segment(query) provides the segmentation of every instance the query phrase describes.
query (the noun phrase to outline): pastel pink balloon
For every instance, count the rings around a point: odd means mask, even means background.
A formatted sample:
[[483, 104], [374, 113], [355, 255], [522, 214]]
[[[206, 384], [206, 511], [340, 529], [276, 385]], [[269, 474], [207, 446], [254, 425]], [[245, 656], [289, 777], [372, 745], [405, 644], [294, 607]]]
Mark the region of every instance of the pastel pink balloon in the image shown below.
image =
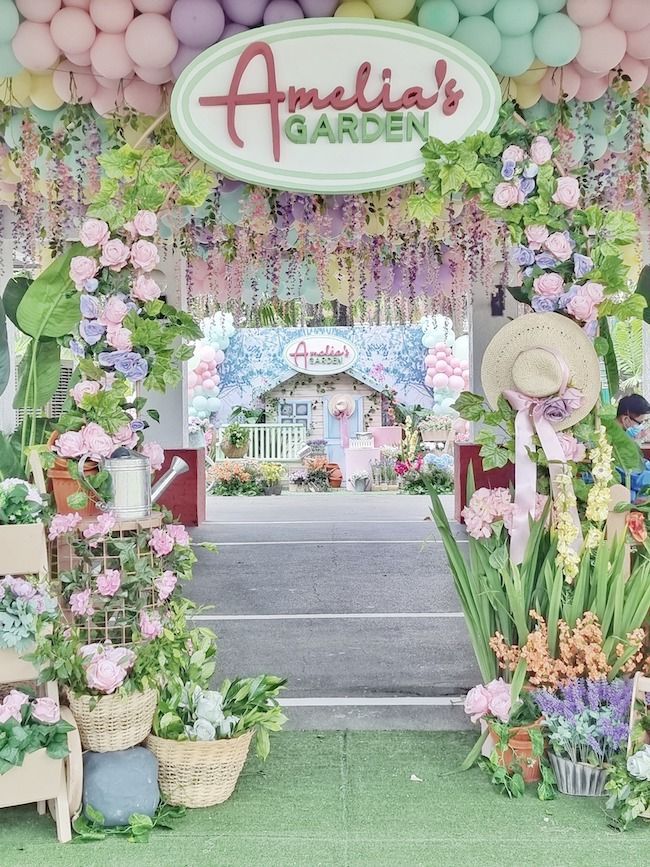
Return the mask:
[[172, 80], [177, 80], [184, 68], [196, 57], [203, 51], [199, 48], [193, 48], [180, 44], [175, 58], [172, 61], [170, 65], [172, 76]]
[[246, 3], [241, 0], [222, 0], [221, 4], [226, 14], [231, 21], [251, 27], [260, 24], [267, 4], [266, 0], [246, 0]]
[[546, 72], [540, 83], [540, 89], [543, 97], [550, 102], [555, 103], [559, 102], [561, 98], [573, 99], [575, 96], [581, 83], [581, 78], [578, 72], [570, 64], [562, 67], [553, 69], [549, 68]]
[[626, 34], [608, 19], [600, 24], [590, 27], [581, 29], [581, 45], [576, 58], [581, 66], [593, 73], [601, 75], [616, 67], [626, 53], [627, 41]]
[[440, 372], [446, 372], [448, 366], [445, 360], [440, 359], [436, 361], [434, 367], [435, 371]]
[[113, 115], [121, 109], [124, 105], [123, 89], [120, 86], [120, 81], [109, 82], [109, 86], [98, 86], [97, 90], [91, 100], [94, 110], [101, 116], [105, 117]]
[[455, 366], [457, 367], [453, 367], [453, 374], [457, 376], [461, 376], [463, 375], [463, 371], [461, 367], [459, 366]]
[[219, 385], [221, 380], [220, 377], [218, 373], [214, 373], [211, 378], [215, 385], [215, 387]]
[[225, 359], [225, 355], [222, 349], [217, 349], [215, 353], [215, 361], [217, 365], [219, 365], [223, 363]]
[[432, 384], [434, 388], [441, 389], [446, 389], [449, 384], [449, 378], [446, 374], [442, 373], [436, 373], [432, 379]]
[[66, 56], [69, 61], [75, 65], [81, 67], [90, 67], [91, 63], [90, 50], [83, 52], [66, 52]]
[[66, 7], [57, 12], [50, 23], [50, 33], [56, 45], [64, 52], [81, 52], [88, 51], [94, 43], [96, 35], [96, 28], [88, 13], [82, 9], [71, 7]]
[[141, 80], [153, 85], [162, 85], [172, 80], [172, 73], [171, 66], [169, 65], [159, 69], [146, 68], [139, 66], [135, 66], [135, 72]]
[[32, 22], [45, 23], [49, 22], [61, 6], [61, 0], [15, 0], [15, 5], [24, 18]]
[[446, 359], [447, 357], [447, 353], [443, 351], [439, 350], [435, 353], [437, 359]]
[[144, 13], [149, 12], [164, 14], [168, 13], [173, 7], [175, 0], [132, 0], [133, 4], [137, 10]]
[[610, 15], [610, 20], [614, 25], [622, 30], [632, 32], [645, 27], [650, 23], [650, 4], [645, 0], [613, 0]]
[[126, 29], [134, 16], [134, 9], [131, 0], [111, 0], [110, 4], [102, 0], [90, 0], [89, 10], [90, 16], [97, 28], [104, 32], [111, 33], [123, 33]]
[[429, 388], [433, 388], [434, 386], [434, 378], [431, 374], [426, 374], [424, 382], [425, 386]]
[[612, 4], [612, 0], [567, 0], [566, 12], [571, 19], [577, 24], [582, 27], [586, 27], [593, 26], [602, 22], [607, 18]]
[[650, 59], [650, 25], [636, 31], [627, 33], [627, 53], [634, 58], [643, 60]]
[[215, 357], [216, 351], [213, 347], [209, 346], [205, 346], [200, 349], [199, 356], [202, 362], [208, 362], [213, 361]]
[[[621, 71], [628, 82], [630, 90], [633, 93], [640, 89], [644, 84], [648, 73], [648, 64], [627, 54], [619, 64]], [[616, 74], [610, 72], [610, 79], [614, 79]]]
[[194, 388], [197, 384], [199, 380], [195, 372], [192, 371], [188, 373], [188, 384], [190, 388]]
[[302, 9], [296, 0], [271, 0], [264, 13], [263, 20], [264, 25], [278, 24], [287, 21], [295, 20], [304, 18], [304, 14]]
[[37, 71], [46, 70], [55, 66], [60, 56], [60, 50], [51, 37], [49, 25], [45, 23], [37, 23], [27, 20], [21, 23], [11, 42], [12, 49], [17, 61], [28, 69]]
[[92, 65], [97, 74], [111, 80], [117, 80], [129, 76], [133, 71], [133, 62], [126, 49], [124, 34], [116, 34], [98, 33], [90, 52]]
[[581, 101], [593, 102], [600, 98], [606, 92], [609, 82], [608, 74], [596, 77], [582, 78], [580, 86], [576, 94], [576, 98]]
[[444, 351], [447, 355], [450, 350], [446, 343], [442, 342], [439, 342], [435, 344], [434, 349], [437, 351]]
[[56, 93], [64, 102], [74, 104], [88, 104], [92, 99], [99, 87], [90, 67], [81, 67], [64, 60], [53, 74], [53, 87]]
[[144, 13], [133, 20], [126, 30], [125, 39], [126, 48], [134, 63], [149, 68], [161, 68], [170, 64], [177, 54], [179, 42], [168, 19], [162, 15], [154, 13]]
[[469, 368], [469, 362], [466, 360], [462, 360], [459, 362], [459, 366], [460, 366], [462, 370], [468, 370]]
[[158, 114], [162, 103], [163, 93], [160, 86], [149, 84], [136, 78], [135, 80], [130, 81], [124, 89], [124, 97], [127, 104], [136, 111], [142, 114], [152, 116]]
[[90, 5], [90, 0], [63, 0], [63, 6], [80, 8], [88, 10]]
[[457, 391], [461, 391], [464, 387], [464, 380], [462, 376], [452, 375], [449, 379], [449, 386], [452, 390]]
[[213, 391], [215, 387], [213, 380], [210, 378], [208, 378], [203, 380], [203, 387], [205, 391]]

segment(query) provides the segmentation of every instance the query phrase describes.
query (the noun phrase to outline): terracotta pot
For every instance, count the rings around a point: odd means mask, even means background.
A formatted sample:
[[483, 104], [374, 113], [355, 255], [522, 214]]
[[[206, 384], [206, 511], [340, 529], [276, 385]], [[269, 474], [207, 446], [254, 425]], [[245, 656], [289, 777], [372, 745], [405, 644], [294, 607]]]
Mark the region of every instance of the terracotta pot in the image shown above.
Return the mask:
[[[67, 501], [68, 496], [79, 492], [90, 493], [80, 483], [71, 477], [67, 467], [67, 461], [57, 458], [54, 467], [47, 472], [47, 476], [50, 481], [57, 511], [61, 513], [68, 513], [72, 511]], [[99, 514], [99, 510], [95, 501], [89, 497], [86, 507], [73, 510], [83, 518], [93, 517]], [[87, 464], [84, 468], [84, 476], [91, 476], [98, 473], [97, 464]]]
[[510, 730], [509, 746], [506, 750], [501, 751], [499, 745], [499, 738], [491, 726], [489, 727], [496, 743], [495, 749], [499, 764], [509, 769], [513, 764], [521, 766], [521, 772], [525, 783], [538, 782], [541, 778], [540, 759], [533, 756], [533, 746], [529, 736], [530, 729], [540, 729], [541, 720], [530, 725], [515, 727]]
[[239, 459], [245, 457], [248, 450], [248, 442], [242, 446], [235, 446], [228, 441], [222, 440], [220, 444], [221, 449], [225, 457], [231, 459]]
[[334, 463], [327, 463], [328, 480], [331, 488], [340, 488], [342, 483], [343, 477], [341, 470], [338, 464]]

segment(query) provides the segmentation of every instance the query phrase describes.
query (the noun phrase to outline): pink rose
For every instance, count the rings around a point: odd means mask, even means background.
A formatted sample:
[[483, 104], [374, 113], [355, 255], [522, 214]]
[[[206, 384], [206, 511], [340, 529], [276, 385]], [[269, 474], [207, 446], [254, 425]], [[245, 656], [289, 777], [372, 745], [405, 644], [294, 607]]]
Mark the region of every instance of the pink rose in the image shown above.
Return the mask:
[[172, 593], [177, 583], [177, 576], [171, 570], [166, 570], [163, 574], [154, 580], [154, 584], [158, 592], [159, 601], [163, 602], [166, 601]]
[[139, 627], [143, 638], [150, 639], [158, 638], [162, 635], [163, 629], [160, 618], [157, 614], [150, 618], [145, 610], [141, 610], [139, 617]]
[[532, 225], [525, 228], [525, 233], [530, 246], [533, 249], [540, 249], [549, 236], [548, 230], [545, 226], [539, 225]]
[[82, 380], [75, 385], [69, 392], [78, 406], [86, 395], [95, 395], [101, 390], [101, 386], [99, 382], [88, 380]]
[[32, 706], [32, 715], [38, 722], [49, 725], [54, 725], [60, 721], [60, 708], [58, 702], [51, 698], [43, 697], [35, 700]]
[[493, 195], [493, 202], [502, 208], [506, 208], [518, 203], [519, 199], [519, 187], [511, 183], [502, 182], [496, 185]]
[[113, 325], [121, 325], [128, 312], [128, 308], [124, 301], [114, 295], [109, 299], [99, 319], [101, 323], [108, 326]]
[[580, 462], [584, 461], [586, 457], [586, 449], [585, 445], [581, 443], [572, 435], [564, 433], [558, 433], [557, 436], [562, 447], [566, 461]]
[[151, 469], [153, 471], [159, 470], [163, 466], [164, 460], [164, 451], [158, 443], [154, 442], [149, 442], [143, 444], [140, 450], [143, 455], [149, 458]]
[[153, 530], [149, 541], [149, 545], [156, 554], [158, 556], [166, 556], [173, 550], [174, 544], [173, 538], [165, 530], [157, 528]]
[[29, 696], [20, 690], [12, 689], [7, 696], [5, 696], [3, 703], [5, 707], [7, 707], [14, 713], [18, 714], [17, 718], [20, 722], [21, 711], [22, 707], [29, 701]]
[[110, 436], [104, 430], [101, 426], [96, 423], [92, 422], [83, 427], [82, 432], [85, 452], [89, 455], [92, 460], [96, 461], [110, 456], [114, 450], [113, 442]]
[[548, 236], [543, 246], [549, 252], [561, 261], [566, 261], [571, 258], [573, 252], [571, 244], [569, 240], [564, 233], [558, 232], [554, 232]]
[[113, 436], [113, 442], [116, 448], [119, 447], [123, 447], [129, 449], [133, 449], [137, 444], [138, 439], [137, 432], [133, 431], [129, 425], [124, 425], [117, 430]]
[[151, 236], [155, 234], [157, 230], [157, 218], [155, 213], [149, 210], [142, 210], [137, 213], [132, 222], [133, 227], [138, 234], [142, 236]]
[[3, 702], [0, 706], [0, 723], [5, 723], [12, 719], [13, 719], [17, 722], [21, 723], [21, 713], [10, 707]]
[[85, 446], [82, 432], [68, 431], [60, 436], [54, 444], [54, 449], [60, 457], [71, 459], [81, 457], [85, 451]]
[[530, 149], [532, 161], [540, 166], [546, 164], [552, 159], [553, 153], [552, 147], [548, 139], [544, 136], [536, 136], [532, 143]]
[[110, 326], [107, 328], [106, 337], [107, 343], [116, 350], [121, 351], [130, 351], [132, 348], [132, 333], [129, 329], [119, 326]]
[[549, 298], [557, 298], [564, 292], [564, 282], [561, 276], [556, 273], [550, 272], [539, 276], [533, 280], [533, 285], [534, 291], [539, 295]]
[[491, 698], [489, 708], [489, 712], [503, 723], [507, 723], [509, 719], [511, 707], [511, 700], [509, 692], [508, 694], [499, 694]]
[[48, 533], [48, 540], [54, 540], [60, 536], [71, 532], [78, 526], [82, 519], [78, 513], [71, 513], [67, 514], [58, 514], [54, 515], [50, 523]]
[[123, 243], [120, 239], [114, 238], [105, 242], [102, 247], [102, 253], [100, 259], [100, 264], [105, 267], [109, 267], [112, 271], [120, 271], [126, 266], [129, 258], [129, 247]]
[[115, 526], [116, 522], [115, 515], [109, 511], [98, 516], [95, 522], [87, 526], [83, 531], [84, 538], [89, 539], [106, 536], [111, 533]]
[[490, 694], [483, 685], [478, 685], [469, 691], [465, 699], [464, 708], [466, 714], [470, 716], [472, 722], [475, 723], [487, 713], [489, 708]]
[[140, 240], [133, 244], [131, 251], [131, 262], [135, 267], [147, 272], [152, 271], [159, 262], [159, 255], [156, 245], [148, 241]]
[[94, 609], [90, 601], [91, 593], [90, 588], [82, 591], [77, 591], [71, 594], [69, 602], [70, 602], [70, 609], [73, 614], [80, 616], [92, 616], [94, 613]]
[[90, 664], [86, 670], [86, 679], [89, 688], [105, 694], [111, 694], [122, 685], [126, 677], [127, 673], [126, 669], [103, 656], [97, 658]]
[[583, 322], [589, 322], [594, 321], [597, 317], [597, 304], [590, 298], [586, 295], [580, 294], [576, 294], [569, 302], [566, 309], [569, 314], [576, 319]]
[[145, 302], [156, 300], [161, 295], [161, 290], [157, 283], [152, 278], [145, 275], [140, 275], [134, 282], [131, 291], [131, 296], [136, 299]]
[[113, 597], [120, 587], [121, 583], [121, 574], [119, 570], [113, 569], [107, 569], [106, 571], [98, 575], [96, 580], [98, 592], [104, 596]]
[[580, 193], [578, 182], [574, 177], [563, 176], [558, 178], [555, 192], [552, 197], [553, 201], [568, 208], [575, 208], [579, 205]]
[[185, 525], [177, 525], [173, 524], [167, 526], [167, 532], [174, 540], [177, 545], [188, 547], [190, 543], [190, 537], [184, 526]]
[[502, 162], [511, 161], [516, 163], [524, 161], [525, 153], [521, 147], [514, 145], [509, 145], [504, 151], [502, 155]]
[[110, 235], [109, 228], [106, 222], [102, 220], [92, 219], [86, 219], [81, 228], [79, 238], [81, 243], [86, 247], [103, 246], [108, 240]]
[[104, 657], [115, 664], [124, 668], [128, 671], [133, 665], [137, 655], [130, 649], [125, 647], [115, 646], [108, 644], [103, 647], [103, 653]]
[[600, 283], [589, 281], [579, 288], [579, 294], [584, 295], [598, 304], [604, 300], [604, 287]]
[[98, 266], [97, 261], [93, 258], [82, 256], [76, 256], [71, 259], [69, 273], [70, 277], [78, 288], [83, 285], [84, 281], [93, 277], [97, 274]]

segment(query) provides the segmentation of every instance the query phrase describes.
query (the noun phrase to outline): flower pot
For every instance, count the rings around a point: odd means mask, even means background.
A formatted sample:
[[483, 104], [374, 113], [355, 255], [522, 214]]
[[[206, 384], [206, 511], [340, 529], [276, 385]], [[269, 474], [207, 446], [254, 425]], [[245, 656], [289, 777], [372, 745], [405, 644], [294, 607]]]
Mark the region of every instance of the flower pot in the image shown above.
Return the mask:
[[[47, 471], [47, 476], [50, 481], [57, 511], [61, 513], [68, 513], [72, 511], [67, 501], [69, 496], [81, 492], [88, 494], [88, 504], [83, 508], [73, 510], [85, 518], [99, 515], [99, 510], [94, 499], [89, 495], [89, 491], [76, 480], [72, 478], [68, 470], [67, 461], [57, 458], [53, 467]], [[84, 469], [84, 476], [91, 476], [98, 473], [98, 468], [96, 464], [91, 462], [86, 462]]]
[[108, 752], [127, 749], [140, 743], [149, 735], [157, 702], [157, 690], [150, 689], [144, 692], [136, 692], [123, 696], [115, 694], [102, 696], [76, 695], [68, 690], [67, 694], [70, 707], [78, 727], [83, 747], [94, 752]]
[[42, 748], [26, 755], [21, 766], [13, 768], [4, 774], [0, 776], [0, 808], [54, 799], [65, 785], [63, 760], [50, 758], [47, 754], [46, 749]]
[[253, 734], [252, 730], [237, 737], [212, 741], [178, 741], [165, 739], [152, 735], [148, 737], [146, 745], [158, 759], [159, 767], [158, 778], [162, 796], [167, 803], [191, 808], [206, 807], [222, 803], [231, 796], [246, 760]]
[[335, 488], [340, 488], [343, 480], [343, 475], [339, 465], [335, 463], [328, 463], [327, 468], [328, 478], [330, 487]]
[[525, 783], [537, 782], [541, 779], [540, 758], [533, 756], [533, 745], [529, 736], [529, 731], [535, 728], [540, 729], [540, 720], [530, 725], [511, 728], [508, 748], [502, 751], [499, 746], [499, 738], [490, 725], [490, 731], [494, 737], [496, 743], [495, 750], [499, 764], [509, 769], [514, 765], [519, 765]]
[[244, 458], [248, 450], [248, 442], [241, 446], [236, 446], [228, 441], [222, 440], [220, 444], [221, 449], [225, 457], [231, 459], [239, 459]]
[[424, 430], [420, 429], [421, 438], [423, 442], [441, 442], [446, 441], [450, 433], [450, 427], [445, 429], [433, 430], [434, 429]]
[[48, 569], [48, 558], [44, 524], [40, 523], [17, 525], [6, 525], [0, 526], [0, 575], [24, 575], [45, 573]]
[[604, 787], [608, 773], [607, 769], [601, 768], [578, 762], [575, 763], [566, 758], [558, 756], [549, 751], [548, 757], [556, 778], [558, 789], [561, 793], [576, 796], [601, 796], [604, 792]]
[[264, 496], [277, 496], [281, 495], [282, 491], [282, 483], [275, 483], [277, 484], [267, 486], [264, 490]]
[[354, 483], [355, 492], [364, 492], [367, 490], [368, 480], [364, 479], [357, 479]]

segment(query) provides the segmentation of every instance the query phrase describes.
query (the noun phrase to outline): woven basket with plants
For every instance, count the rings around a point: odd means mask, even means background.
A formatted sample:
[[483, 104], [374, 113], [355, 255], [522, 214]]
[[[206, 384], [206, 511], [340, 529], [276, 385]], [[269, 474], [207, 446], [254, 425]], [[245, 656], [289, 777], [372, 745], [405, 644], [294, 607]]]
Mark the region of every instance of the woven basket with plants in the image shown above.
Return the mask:
[[269, 732], [280, 730], [285, 721], [276, 698], [286, 681], [268, 674], [253, 678], [224, 681], [219, 692], [204, 689], [197, 683], [174, 684], [162, 690], [151, 736], [147, 740], [147, 746], [156, 755], [159, 765], [159, 783], [162, 795], [168, 804], [190, 807], [205, 807], [222, 803], [231, 796], [245, 763], [251, 741], [255, 736], [257, 755], [265, 760], [270, 750]]
[[223, 453], [226, 458], [236, 459], [244, 457], [248, 450], [250, 435], [250, 431], [247, 427], [233, 422], [222, 430], [220, 446]]
[[94, 752], [111, 752], [130, 748], [144, 741], [150, 732], [157, 701], [156, 689], [143, 690], [124, 695], [114, 694], [99, 697], [88, 695], [76, 695], [68, 690], [67, 698], [79, 731], [83, 747]]

